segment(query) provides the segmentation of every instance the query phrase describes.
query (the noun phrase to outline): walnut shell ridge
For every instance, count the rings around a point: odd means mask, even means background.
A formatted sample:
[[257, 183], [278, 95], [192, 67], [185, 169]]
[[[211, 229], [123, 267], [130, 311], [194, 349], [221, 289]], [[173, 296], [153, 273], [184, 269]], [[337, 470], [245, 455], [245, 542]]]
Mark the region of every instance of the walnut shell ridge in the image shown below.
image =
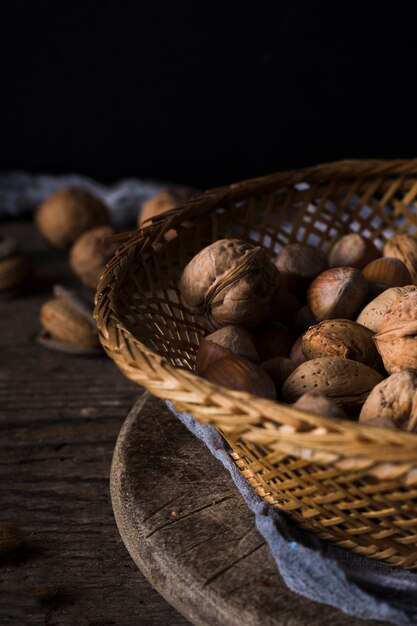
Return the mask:
[[193, 314], [206, 317], [209, 328], [217, 329], [229, 325], [240, 325], [246, 328], [253, 328], [262, 322], [269, 313], [271, 303], [277, 292], [279, 284], [279, 271], [269, 259], [266, 251], [261, 247], [236, 239], [223, 239], [213, 243], [202, 250], [188, 263], [183, 272], [180, 282], [181, 297]]
[[407, 369], [417, 369], [417, 292], [412, 291], [395, 301], [390, 307], [383, 318], [378, 332], [374, 337], [375, 344], [381, 356], [386, 370], [391, 374]]

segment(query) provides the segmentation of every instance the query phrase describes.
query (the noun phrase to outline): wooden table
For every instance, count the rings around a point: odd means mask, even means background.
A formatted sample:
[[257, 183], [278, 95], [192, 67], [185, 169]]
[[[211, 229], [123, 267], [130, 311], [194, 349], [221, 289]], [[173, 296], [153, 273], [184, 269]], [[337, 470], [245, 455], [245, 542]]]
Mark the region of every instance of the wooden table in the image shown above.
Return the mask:
[[[189, 623], [154, 590], [132, 561], [117, 531], [109, 496], [109, 475], [112, 456], [119, 429], [142, 390], [125, 379], [108, 358], [83, 358], [50, 351], [34, 342], [39, 329], [38, 314], [41, 303], [50, 297], [53, 284], [77, 285], [68, 268], [65, 255], [48, 250], [28, 222], [9, 222], [1, 225], [1, 231], [18, 237], [35, 264], [37, 277], [32, 289], [12, 300], [0, 300], [0, 521], [12, 522], [21, 529], [25, 545], [18, 553], [5, 559], [0, 566], [0, 625], [85, 626], [179, 626]], [[207, 462], [219, 476], [220, 488], [228, 491], [228, 497], [218, 503], [212, 493], [202, 493], [202, 506], [195, 500], [196, 511], [215, 505], [214, 511], [226, 511], [230, 519], [230, 497], [237, 504], [243, 535], [240, 539], [235, 527], [232, 534], [250, 560], [242, 570], [246, 576], [253, 570], [259, 579], [257, 596], [262, 604], [271, 594], [271, 585], [277, 585], [275, 611], [281, 611], [282, 623], [294, 626], [305, 624], [364, 624], [292, 594], [282, 584], [269, 554], [254, 526], [253, 518], [234, 489], [226, 472], [208, 454]], [[149, 490], [143, 509], [152, 513], [146, 524], [166, 526], [164, 514], [173, 521], [175, 501], [165, 510], [153, 501]], [[175, 423], [176, 442], [183, 441], [189, 460], [201, 453], [201, 445], [171, 416]], [[185, 474], [190, 488], [198, 498], [193, 479], [200, 487], [206, 479], [201, 462], [195, 466], [189, 461]], [[35, 593], [39, 583], [58, 587], [58, 596], [42, 601]], [[203, 516], [187, 516], [191, 522], [189, 534], [182, 525], [181, 541], [193, 543], [192, 529]], [[146, 419], [151, 425], [153, 415], [157, 416], [161, 406], [155, 399], [149, 405]], [[169, 446], [161, 464], [153, 454], [154, 473], [170, 463]], [[160, 418], [159, 438], [171, 424], [166, 412]], [[147, 572], [163, 593], [166, 589], [157, 572]], [[182, 512], [186, 506], [186, 489], [182, 489]], [[223, 579], [218, 575], [212, 579], [218, 587]], [[241, 579], [243, 589], [249, 581]], [[170, 490], [176, 483], [170, 478]], [[232, 552], [227, 558], [234, 561]]]

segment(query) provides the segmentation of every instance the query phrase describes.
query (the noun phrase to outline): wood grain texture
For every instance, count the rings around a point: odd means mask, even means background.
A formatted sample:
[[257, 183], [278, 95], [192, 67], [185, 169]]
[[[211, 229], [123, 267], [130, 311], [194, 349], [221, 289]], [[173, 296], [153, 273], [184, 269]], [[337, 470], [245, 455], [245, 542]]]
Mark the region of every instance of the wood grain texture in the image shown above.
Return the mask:
[[369, 622], [347, 616], [335, 609], [317, 604], [290, 592], [282, 581], [270, 552], [256, 528], [253, 515], [234, 486], [228, 472], [208, 452], [204, 445], [193, 437], [161, 401], [144, 394], [128, 416], [119, 436], [113, 459], [111, 477], [111, 495], [118, 527], [132, 557], [154, 586], [196, 626], [302, 626], [358, 626]]
[[[112, 455], [118, 433], [123, 421], [140, 392], [139, 388], [126, 380], [110, 360], [104, 358], [85, 358], [49, 351], [36, 343], [34, 339], [39, 329], [38, 314], [41, 303], [50, 297], [53, 283], [77, 286], [67, 267], [65, 254], [58, 254], [45, 248], [29, 223], [8, 222], [0, 225], [0, 231], [18, 236], [35, 265], [37, 277], [30, 290], [14, 298], [0, 300], [0, 520], [12, 522], [21, 529], [25, 544], [19, 553], [2, 561], [0, 568], [0, 625], [5, 626], [102, 626], [106, 625], [183, 626], [188, 622], [156, 592], [132, 562], [119, 536], [112, 512], [109, 493], [109, 474]], [[59, 586], [59, 596], [49, 601], [40, 601], [34, 590], [41, 582]]]
[[[1, 232], [17, 235], [36, 266], [37, 279], [30, 290], [11, 300], [0, 299], [0, 521], [8, 521], [20, 527], [25, 544], [19, 552], [0, 563], [0, 626], [183, 626], [189, 622], [161, 597], [138, 570], [121, 541], [112, 512], [109, 491], [109, 473], [113, 451], [120, 428], [141, 390], [124, 378], [111, 361], [105, 358], [85, 358], [49, 351], [35, 342], [40, 304], [51, 295], [52, 284], [78, 285], [69, 272], [65, 255], [49, 251], [27, 222], [2, 224]], [[139, 420], [127, 420], [119, 443], [120, 463], [128, 461], [131, 474], [118, 474], [131, 500], [124, 500], [124, 512], [135, 513], [136, 534], [127, 542], [132, 554], [139, 543], [144, 549], [139, 562], [158, 590], [197, 624], [207, 623], [205, 613], [215, 617], [210, 625], [229, 623], [230, 605], [240, 610], [239, 624], [338, 626], [363, 624], [338, 612], [310, 602], [287, 591], [241, 497], [236, 492], [226, 471], [157, 400], [149, 400]], [[41, 584], [58, 586], [58, 595], [49, 601], [37, 598], [36, 587]], [[135, 467], [141, 465], [140, 480], [135, 479]]]

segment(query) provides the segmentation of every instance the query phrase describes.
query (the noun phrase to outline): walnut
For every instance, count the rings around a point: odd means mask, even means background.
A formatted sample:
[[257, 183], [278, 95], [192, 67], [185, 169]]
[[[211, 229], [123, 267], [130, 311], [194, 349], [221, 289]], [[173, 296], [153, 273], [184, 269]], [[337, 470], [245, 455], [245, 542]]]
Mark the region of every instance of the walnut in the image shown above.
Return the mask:
[[71, 267], [75, 273], [88, 288], [96, 289], [99, 280], [104, 272], [106, 265], [113, 255], [119, 246], [119, 242], [106, 242], [106, 238], [114, 234], [114, 229], [110, 226], [100, 226], [84, 233], [79, 237], [70, 250], [69, 260]]
[[379, 327], [379, 331], [374, 337], [377, 348], [382, 357], [383, 362], [386, 370], [391, 374], [410, 368], [417, 368], [417, 291], [411, 291], [398, 299], [393, 303], [385, 314]]
[[206, 317], [208, 328], [216, 329], [228, 325], [240, 325], [250, 329], [261, 323], [268, 315], [271, 303], [276, 294], [279, 283], [279, 271], [269, 259], [264, 249], [237, 239], [221, 239], [201, 250], [185, 267], [180, 282], [181, 297], [193, 314]]
[[74, 188], [64, 188], [54, 193], [44, 200], [38, 208], [35, 215], [35, 221], [38, 229], [44, 238], [54, 247], [61, 249], [68, 249], [82, 233], [93, 228], [110, 223], [110, 216], [107, 208], [102, 201], [84, 189]]
[[363, 406], [358, 420], [365, 425], [370, 425], [390, 427], [395, 427], [410, 432], [417, 433], [417, 371], [412, 369], [409, 369], [393, 374], [374, 387]]

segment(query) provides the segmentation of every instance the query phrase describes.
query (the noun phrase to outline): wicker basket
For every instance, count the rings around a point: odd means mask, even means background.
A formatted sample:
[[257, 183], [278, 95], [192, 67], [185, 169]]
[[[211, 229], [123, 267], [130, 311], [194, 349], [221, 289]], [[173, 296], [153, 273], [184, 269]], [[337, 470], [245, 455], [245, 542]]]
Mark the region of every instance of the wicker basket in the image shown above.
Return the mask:
[[295, 241], [307, 242], [326, 251], [334, 238], [351, 231], [359, 231], [381, 247], [392, 232], [416, 232], [417, 159], [410, 161], [343, 161], [254, 179], [212, 190], [193, 198], [182, 207], [154, 220], [144, 229], [129, 234], [110, 263], [97, 291], [95, 315], [104, 348], [126, 376], [159, 397], [170, 400], [178, 410], [191, 412], [199, 422], [217, 426], [230, 445], [232, 456], [243, 475], [264, 499], [287, 513], [302, 527], [339, 546], [395, 566], [417, 570], [417, 436], [381, 428], [364, 427], [352, 422], [318, 416], [241, 392], [232, 391], [204, 380], [192, 373], [197, 346], [204, 333], [202, 325], [181, 302], [177, 281], [184, 266], [201, 248], [222, 237], [237, 237], [265, 247], [274, 256], [284, 244]]

